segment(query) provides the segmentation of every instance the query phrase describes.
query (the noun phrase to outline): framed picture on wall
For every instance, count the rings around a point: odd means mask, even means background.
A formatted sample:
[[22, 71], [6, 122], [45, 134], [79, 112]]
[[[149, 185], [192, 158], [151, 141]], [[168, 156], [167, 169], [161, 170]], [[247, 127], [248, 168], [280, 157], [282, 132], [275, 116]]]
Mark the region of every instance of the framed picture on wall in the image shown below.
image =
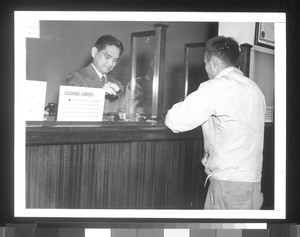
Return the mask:
[[260, 46], [272, 49], [274, 49], [274, 23], [272, 22], [257, 22], [255, 26], [255, 37], [254, 44]]

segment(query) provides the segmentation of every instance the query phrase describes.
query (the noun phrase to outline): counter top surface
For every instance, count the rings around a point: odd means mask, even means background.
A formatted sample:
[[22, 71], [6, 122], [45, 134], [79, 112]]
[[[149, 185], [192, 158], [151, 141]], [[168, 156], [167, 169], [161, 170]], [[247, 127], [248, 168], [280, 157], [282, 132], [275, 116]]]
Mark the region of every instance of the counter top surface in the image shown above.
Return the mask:
[[[203, 139], [202, 131], [200, 126], [197, 128], [190, 131], [179, 133], [173, 133], [170, 129], [165, 126], [163, 121], [133, 122], [67, 122], [45, 121], [37, 122], [31, 121], [26, 123], [26, 145], [48, 145], [63, 144], [86, 143], [120, 142], [141, 141], [179, 140], [194, 139]], [[266, 123], [266, 128], [275, 126], [272, 124]]]
[[26, 122], [26, 145], [36, 145], [59, 144], [86, 143], [113, 142], [122, 142], [149, 140], [167, 140], [190, 139], [201, 139], [202, 137], [201, 127], [187, 132], [179, 133], [173, 133], [170, 129], [166, 127], [162, 121], [136, 122], [63, 122], [49, 121], [35, 122]]

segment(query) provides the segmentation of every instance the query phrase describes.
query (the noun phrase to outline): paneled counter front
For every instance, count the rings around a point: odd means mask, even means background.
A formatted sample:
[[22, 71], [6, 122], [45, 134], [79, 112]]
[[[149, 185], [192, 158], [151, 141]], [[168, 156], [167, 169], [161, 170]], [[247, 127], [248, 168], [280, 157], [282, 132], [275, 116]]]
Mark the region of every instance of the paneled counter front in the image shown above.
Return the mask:
[[[169, 130], [163, 123], [149, 122], [103, 122], [95, 123], [81, 122], [81, 123], [46, 121], [42, 122], [28, 122], [26, 129], [26, 208], [58, 208], [81, 209], [203, 209], [207, 188], [204, 187], [205, 175], [201, 160], [203, 152], [203, 140], [201, 127], [188, 132], [176, 134]], [[265, 124], [264, 158], [262, 176], [262, 191], [264, 195], [264, 203], [262, 209], [274, 209], [274, 124]]]
[[26, 208], [31, 208], [118, 209], [203, 209], [206, 192], [204, 186], [205, 174], [201, 162], [203, 150], [202, 132], [200, 128], [185, 133], [175, 134], [162, 124], [154, 122], [115, 122], [81, 123], [46, 121], [42, 122], [27, 122], [26, 133]]

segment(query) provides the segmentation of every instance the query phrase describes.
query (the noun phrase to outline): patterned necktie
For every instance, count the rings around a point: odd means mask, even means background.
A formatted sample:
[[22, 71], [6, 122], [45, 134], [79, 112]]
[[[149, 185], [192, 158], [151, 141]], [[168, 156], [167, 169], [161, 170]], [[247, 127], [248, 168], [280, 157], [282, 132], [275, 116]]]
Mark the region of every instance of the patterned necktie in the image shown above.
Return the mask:
[[100, 80], [102, 81], [100, 82], [105, 82], [105, 76], [102, 76]]

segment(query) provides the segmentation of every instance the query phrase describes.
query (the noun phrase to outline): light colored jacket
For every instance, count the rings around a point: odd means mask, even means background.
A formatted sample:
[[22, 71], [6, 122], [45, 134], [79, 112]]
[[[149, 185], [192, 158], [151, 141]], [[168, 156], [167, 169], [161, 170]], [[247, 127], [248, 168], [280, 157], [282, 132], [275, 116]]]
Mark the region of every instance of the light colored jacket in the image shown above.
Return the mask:
[[263, 142], [264, 138], [264, 123], [266, 106], [265, 101], [265, 97], [255, 82], [244, 76], [240, 70], [234, 67], [229, 67], [222, 71], [214, 78], [202, 83], [196, 91], [187, 96], [185, 100], [174, 105], [167, 113], [165, 123], [174, 132], [181, 132], [191, 130], [201, 125], [204, 138], [204, 156], [202, 161], [210, 178], [232, 181], [253, 182], [261, 182]]

